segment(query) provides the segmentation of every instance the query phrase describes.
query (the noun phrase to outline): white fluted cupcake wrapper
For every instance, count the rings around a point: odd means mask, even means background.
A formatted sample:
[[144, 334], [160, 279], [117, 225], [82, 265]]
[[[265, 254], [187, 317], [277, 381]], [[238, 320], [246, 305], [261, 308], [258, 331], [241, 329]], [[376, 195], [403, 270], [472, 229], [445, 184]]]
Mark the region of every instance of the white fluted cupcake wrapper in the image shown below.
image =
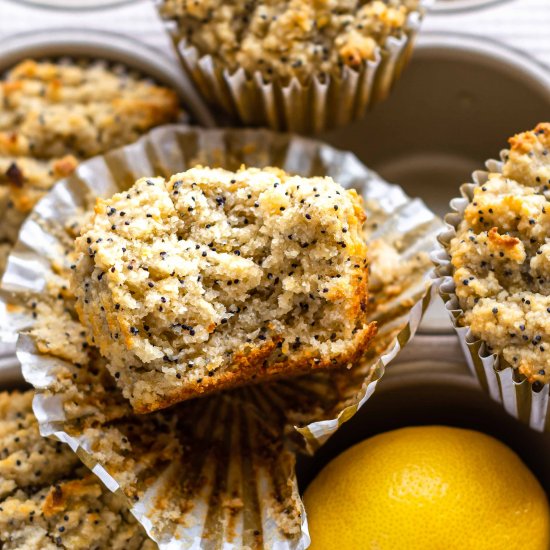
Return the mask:
[[[432, 296], [429, 254], [442, 223], [421, 201], [409, 199], [399, 187], [386, 183], [351, 155], [315, 141], [264, 130], [200, 129], [174, 125], [156, 129], [136, 143], [81, 164], [74, 175], [56, 186], [37, 206], [21, 232], [19, 242], [8, 262], [2, 289], [12, 294], [0, 311], [0, 325], [7, 334], [19, 329], [18, 354], [26, 380], [36, 388], [35, 410], [43, 434], [66, 441], [112, 490], [120, 490], [130, 501], [132, 511], [162, 548], [238, 548], [244, 546], [300, 550], [308, 545], [307, 524], [296, 486], [293, 458], [294, 451], [313, 452], [370, 398], [387, 365], [413, 337]], [[273, 165], [304, 176], [329, 175], [345, 187], [354, 187], [366, 198], [368, 240], [392, 247], [400, 263], [414, 266], [390, 293], [383, 284], [374, 294], [375, 304], [370, 317], [379, 324], [379, 334], [361, 363], [346, 371], [327, 371], [240, 389], [183, 403], [149, 415], [136, 416], [101, 362], [89, 352], [90, 363], [87, 367], [46, 347], [32, 330], [37, 326], [32, 301], [55, 302], [58, 291], [49, 283], [57, 277], [57, 289], [69, 274], [71, 260], [61, 252], [71, 240], [66, 231], [77, 213], [89, 210], [97, 196], [105, 197], [132, 185], [136, 178], [150, 174], [168, 176], [198, 163], [236, 169], [242, 164], [259, 167]], [[80, 326], [73, 316], [73, 325]]]
[[315, 134], [334, 127], [342, 126], [362, 117], [369, 108], [386, 97], [409, 59], [424, 11], [432, 0], [423, 0], [418, 11], [410, 12], [400, 37], [389, 36], [383, 47], [377, 49], [373, 59], [363, 63], [359, 70], [344, 66], [340, 76], [328, 75], [315, 75], [305, 84], [296, 77], [284, 84], [276, 78], [267, 83], [259, 71], [251, 75], [241, 68], [232, 72], [211, 55], [201, 55], [199, 51], [178, 34], [173, 21], [166, 21], [166, 28], [173, 38], [182, 66], [201, 94], [211, 106], [222, 111], [232, 119], [248, 126], [266, 126], [274, 130], [295, 132], [303, 134]]
[[[473, 182], [462, 185], [460, 189], [461, 197], [453, 199], [450, 204], [452, 211], [445, 218], [447, 227], [437, 236], [442, 248], [433, 252], [432, 259], [435, 264], [436, 285], [448, 311], [470, 369], [477, 378], [482, 387], [492, 399], [502, 404], [506, 411], [535, 430], [550, 432], [549, 386], [545, 385], [541, 391], [533, 391], [531, 384], [499, 354], [490, 353], [485, 342], [475, 337], [469, 328], [461, 324], [463, 313], [456, 295], [449, 249], [451, 241], [456, 235], [457, 228], [463, 218], [465, 209], [473, 198], [474, 189], [487, 181], [489, 173], [502, 172], [502, 162], [490, 159], [486, 164], [487, 171], [476, 171], [473, 175]], [[505, 157], [507, 150], [501, 152], [501, 158]]]

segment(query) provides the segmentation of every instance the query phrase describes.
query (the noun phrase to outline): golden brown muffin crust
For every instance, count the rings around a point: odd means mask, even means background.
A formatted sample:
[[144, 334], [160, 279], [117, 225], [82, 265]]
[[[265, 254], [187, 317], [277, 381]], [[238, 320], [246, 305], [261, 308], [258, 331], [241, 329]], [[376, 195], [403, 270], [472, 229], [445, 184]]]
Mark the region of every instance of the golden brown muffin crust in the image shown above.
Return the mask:
[[305, 178], [289, 175], [278, 169], [244, 169], [237, 172], [197, 167], [166, 180], [159, 178], [143, 178], [127, 191], [97, 202], [94, 218], [76, 242], [78, 257], [72, 285], [81, 321], [94, 337], [89, 343], [99, 347], [116, 379], [136, 410], [144, 412], [214, 390], [271, 377], [351, 364], [364, 352], [376, 329], [366, 323], [368, 274], [367, 251], [361, 230], [366, 217], [356, 192], [345, 190], [329, 178]]
[[230, 1], [210, 0], [198, 2], [191, 0], [164, 0], [161, 9], [163, 16], [177, 21], [180, 35], [203, 55], [209, 54], [233, 71], [242, 66], [249, 75], [258, 70], [266, 80], [280, 78], [286, 81], [295, 76], [304, 81], [313, 75], [329, 74], [338, 75], [344, 65], [356, 69], [367, 61], [372, 59], [390, 36], [399, 36], [403, 34], [408, 14], [419, 8], [419, 0], [261, 0], [234, 0]]
[[504, 160], [502, 174], [491, 173], [487, 182], [475, 189], [473, 199], [465, 210], [464, 217], [450, 246], [457, 296], [464, 315], [461, 322], [470, 328], [473, 334], [486, 342], [490, 352], [502, 354], [505, 361], [538, 387], [550, 382], [550, 123], [541, 123], [533, 130], [516, 135], [510, 139], [511, 148]]

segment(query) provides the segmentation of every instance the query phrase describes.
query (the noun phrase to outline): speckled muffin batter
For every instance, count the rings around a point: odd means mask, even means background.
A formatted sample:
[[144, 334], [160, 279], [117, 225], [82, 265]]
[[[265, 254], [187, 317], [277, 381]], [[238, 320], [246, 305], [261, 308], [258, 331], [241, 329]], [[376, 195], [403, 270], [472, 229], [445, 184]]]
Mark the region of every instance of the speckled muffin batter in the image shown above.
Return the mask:
[[419, 9], [419, 0], [254, 0], [234, 0], [230, 1], [208, 0], [197, 2], [193, 0], [166, 0], [162, 3], [161, 12], [165, 18], [176, 20], [180, 35], [202, 55], [212, 55], [231, 71], [242, 67], [250, 74], [258, 70], [267, 81], [277, 78], [287, 81], [296, 76], [303, 82], [313, 75], [338, 75], [344, 65], [356, 69], [375, 56], [375, 52], [384, 45], [389, 36], [401, 36], [409, 12]]
[[3, 392], [0, 396], [0, 547], [6, 550], [47, 550], [61, 548], [76, 550], [96, 549], [153, 550], [156, 546], [129, 513], [120, 497], [108, 491], [94, 475], [80, 465], [79, 459], [68, 446], [40, 436], [31, 407], [33, 392], [7, 394]]
[[0, 243], [14, 244], [22, 221], [35, 204], [55, 181], [72, 173], [79, 161], [105, 152], [111, 149], [134, 141], [154, 126], [177, 120], [179, 113], [178, 98], [172, 90], [155, 85], [148, 80], [121, 68], [110, 67], [99, 63], [83, 65], [29, 61], [21, 63], [7, 73], [0, 84]]
[[221, 388], [271, 377], [351, 364], [364, 352], [376, 329], [366, 322], [367, 280], [367, 249], [361, 234], [365, 216], [358, 193], [346, 190], [329, 178], [291, 176], [278, 169], [242, 169], [237, 172], [197, 167], [166, 180], [162, 178], [142, 178], [130, 190], [97, 202], [95, 215], [75, 244], [79, 256], [72, 280], [80, 318], [104, 356], [108, 358], [109, 368], [135, 409], [142, 413]]
[[537, 125], [534, 130], [519, 134], [510, 139], [511, 148], [503, 166], [502, 174], [491, 174], [487, 183], [475, 189], [473, 200], [465, 210], [464, 217], [450, 246], [456, 291], [464, 315], [461, 322], [470, 327], [473, 334], [487, 343], [490, 351], [501, 354], [505, 360], [537, 387], [550, 381], [550, 123]]

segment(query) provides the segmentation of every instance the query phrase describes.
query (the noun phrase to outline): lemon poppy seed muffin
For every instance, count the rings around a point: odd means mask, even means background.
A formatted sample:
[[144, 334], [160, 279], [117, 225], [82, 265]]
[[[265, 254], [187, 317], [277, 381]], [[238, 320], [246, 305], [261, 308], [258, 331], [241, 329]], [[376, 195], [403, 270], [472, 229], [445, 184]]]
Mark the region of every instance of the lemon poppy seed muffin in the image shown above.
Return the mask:
[[533, 130], [519, 134], [510, 139], [511, 148], [503, 163], [502, 172], [490, 174], [487, 182], [474, 190], [474, 196], [464, 213], [464, 217], [450, 246], [450, 253], [454, 270], [453, 276], [460, 305], [464, 312], [462, 323], [470, 328], [474, 336], [485, 341], [490, 351], [502, 355], [505, 361], [515, 368], [536, 387], [550, 382], [550, 124], [542, 123]]
[[77, 260], [72, 281], [79, 317], [108, 361], [109, 368], [137, 412], [151, 411], [214, 390], [280, 375], [296, 374], [319, 368], [346, 366], [358, 359], [376, 330], [366, 322], [367, 282], [367, 249], [361, 234], [365, 216], [358, 193], [346, 190], [327, 177], [305, 178], [288, 174], [279, 169], [242, 168], [239, 172], [197, 167], [169, 178], [141, 178], [129, 191], [98, 201], [93, 218], [76, 241]]
[[176, 20], [179, 34], [202, 55], [212, 55], [232, 72], [241, 67], [249, 74], [259, 71], [265, 80], [280, 79], [287, 82], [294, 76], [303, 81], [314, 75], [338, 75], [344, 65], [358, 69], [364, 62], [373, 59], [378, 49], [384, 45], [388, 37], [401, 35], [409, 13], [419, 8], [420, 0], [266, 0], [234, 0], [230, 2], [211, 0], [198, 2], [191, 0], [164, 0], [160, 9], [164, 17]]
[[152, 127], [177, 120], [180, 114], [177, 95], [172, 90], [153, 84], [147, 79], [132, 73], [128, 70], [99, 63], [89, 63], [85, 65], [27, 60], [17, 65], [0, 80], [0, 201], [0, 244], [14, 244], [20, 227], [28, 213], [55, 181], [71, 174], [80, 161], [134, 141]]
[[65, 444], [41, 437], [31, 407], [33, 395], [31, 391], [24, 393], [0, 393], [0, 547], [6, 550], [46, 550], [60, 548], [75, 550], [118, 550], [153, 550], [157, 546], [148, 539], [143, 529], [131, 516], [121, 498], [105, 489], [99, 480], [82, 466], [76, 454]]

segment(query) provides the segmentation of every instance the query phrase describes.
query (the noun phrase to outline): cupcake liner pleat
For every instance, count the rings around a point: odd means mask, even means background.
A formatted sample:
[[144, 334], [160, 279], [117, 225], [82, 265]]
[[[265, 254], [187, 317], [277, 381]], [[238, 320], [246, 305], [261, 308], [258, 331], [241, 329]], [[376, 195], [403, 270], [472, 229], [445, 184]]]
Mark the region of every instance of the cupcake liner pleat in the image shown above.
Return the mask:
[[[200, 129], [174, 125], [156, 129], [136, 143], [82, 164], [71, 178], [59, 183], [37, 207], [21, 231], [20, 240], [8, 262], [0, 305], [0, 325], [4, 333], [20, 332], [17, 348], [25, 379], [37, 389], [34, 408], [43, 434], [65, 441], [110, 489], [120, 491], [128, 500], [132, 512], [162, 548], [261, 548], [300, 549], [308, 546], [307, 522], [297, 490], [294, 466], [294, 452], [314, 452], [373, 395], [387, 365], [413, 337], [432, 296], [429, 253], [443, 224], [420, 200], [411, 200], [400, 188], [384, 182], [349, 153], [338, 151], [320, 142], [264, 130]], [[78, 334], [82, 327], [72, 312], [72, 298], [63, 298], [71, 269], [72, 258], [64, 252], [73, 243], [76, 219], [92, 209], [96, 196], [106, 197], [131, 186], [136, 178], [148, 174], [169, 176], [199, 163], [236, 170], [243, 164], [261, 167], [273, 165], [304, 176], [329, 175], [345, 187], [354, 187], [364, 197], [368, 218], [365, 237], [372, 243], [390, 247], [401, 265], [412, 266], [390, 285], [381, 285], [372, 292], [369, 317], [378, 322], [379, 332], [363, 359], [350, 369], [325, 371], [243, 388], [187, 402], [142, 417], [134, 414], [94, 349], [87, 350], [84, 364], [40, 331], [40, 306], [54, 311], [47, 327], [56, 333]]]
[[[450, 204], [452, 210], [445, 218], [446, 226], [437, 237], [441, 247], [432, 253], [432, 260], [435, 265], [435, 284], [450, 316], [469, 367], [483, 389], [494, 400], [501, 403], [506, 412], [539, 432], [550, 432], [550, 419], [549, 386], [545, 385], [539, 392], [533, 391], [531, 384], [498, 354], [491, 353], [483, 341], [475, 337], [467, 326], [462, 326], [461, 321], [464, 313], [460, 306], [456, 295], [449, 249], [451, 241], [455, 236], [457, 228], [463, 218], [464, 212], [473, 197], [474, 189], [484, 184], [488, 179], [489, 173], [501, 173], [503, 162], [492, 159], [486, 162], [487, 171], [477, 171], [472, 174], [473, 183], [466, 183], [460, 187], [461, 197], [453, 199]], [[504, 149], [500, 155], [503, 160], [508, 151]]]
[[423, 14], [431, 0], [420, 1], [419, 11], [409, 13], [401, 36], [389, 36], [384, 45], [376, 50], [373, 59], [365, 61], [359, 70], [344, 66], [340, 75], [314, 75], [304, 83], [295, 77], [285, 84], [277, 80], [266, 81], [260, 71], [248, 75], [242, 67], [231, 72], [212, 55], [201, 55], [196, 48], [181, 37], [173, 21], [167, 20], [165, 25], [174, 42], [182, 67], [209, 104], [234, 120], [248, 126], [266, 126], [274, 130], [313, 134], [347, 124], [363, 116], [370, 107], [386, 98], [410, 57], [415, 38], [419, 30]]

